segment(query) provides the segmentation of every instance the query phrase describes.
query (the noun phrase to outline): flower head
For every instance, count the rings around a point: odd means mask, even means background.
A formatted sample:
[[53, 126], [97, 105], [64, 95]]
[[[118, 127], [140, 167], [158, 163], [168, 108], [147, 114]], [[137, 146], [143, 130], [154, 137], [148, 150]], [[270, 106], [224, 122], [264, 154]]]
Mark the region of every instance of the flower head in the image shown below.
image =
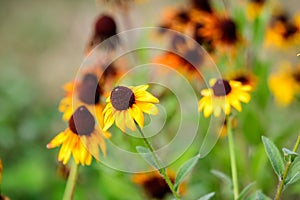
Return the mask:
[[240, 102], [249, 103], [250, 99], [249, 91], [252, 89], [250, 85], [245, 85], [243, 86], [241, 82], [230, 80], [229, 81], [222, 79], [210, 79], [210, 88], [201, 90], [201, 95], [203, 96], [199, 102], [199, 111], [203, 110], [205, 118], [213, 113], [216, 117], [220, 116], [222, 110], [228, 116], [231, 112], [231, 106], [240, 112], [242, 109]]
[[270, 90], [274, 94], [276, 102], [280, 105], [282, 106], [286, 106], [290, 104], [294, 99], [296, 95], [300, 93], [300, 64], [298, 68], [292, 68], [292, 66], [288, 63], [283, 63], [281, 66], [280, 70], [279, 70], [271, 75], [268, 81]]
[[92, 160], [92, 155], [99, 161], [99, 146], [104, 156], [106, 153], [106, 147], [105, 143], [104, 138], [109, 138], [109, 133], [101, 131], [96, 124], [96, 122], [92, 114], [88, 110], [85, 106], [80, 106], [73, 114], [70, 118], [68, 122], [69, 126], [66, 130], [60, 133], [48, 144], [47, 143], [47, 148], [54, 148], [61, 145], [60, 151], [57, 159], [65, 164], [69, 161], [71, 154], [72, 154], [76, 164], [86, 165], [90, 165]]
[[[138, 185], [142, 187], [146, 193], [150, 198], [159, 199], [163, 199], [167, 194], [171, 194], [170, 188], [169, 187], [165, 180], [160, 174], [157, 170], [152, 172], [146, 173], [140, 173], [133, 176], [133, 182]], [[175, 173], [169, 170], [168, 169], [167, 174], [172, 182], [174, 183], [175, 181]], [[184, 182], [180, 184], [179, 189], [179, 193], [182, 194], [185, 192], [185, 182]]]
[[144, 117], [143, 113], [155, 115], [158, 113], [158, 108], [154, 105], [160, 101], [158, 99], [145, 90], [150, 86], [146, 85], [141, 85], [136, 87], [132, 87], [118, 86], [113, 89], [110, 95], [106, 100], [107, 104], [103, 111], [104, 117], [104, 126], [103, 130], [109, 129], [115, 121], [116, 125], [125, 133], [126, 127], [132, 130], [136, 129], [135, 121], [140, 127], [144, 127]]

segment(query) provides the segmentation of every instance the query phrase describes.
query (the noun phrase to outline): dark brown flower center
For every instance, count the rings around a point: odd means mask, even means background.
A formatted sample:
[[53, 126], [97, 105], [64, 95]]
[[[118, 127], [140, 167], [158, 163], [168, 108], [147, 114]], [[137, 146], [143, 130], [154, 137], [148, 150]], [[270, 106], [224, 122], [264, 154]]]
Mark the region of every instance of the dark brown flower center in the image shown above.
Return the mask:
[[99, 18], [98, 19], [95, 24], [95, 36], [97, 36], [104, 39], [112, 36], [116, 34], [116, 28], [117, 30], [116, 24], [113, 18], [109, 16], [105, 15], [104, 15]]
[[79, 87], [78, 92], [78, 98], [83, 102], [87, 104], [95, 104], [99, 103], [101, 94], [102, 94], [102, 91], [98, 83], [98, 79], [95, 75], [91, 74], [86, 74], [83, 79]]
[[220, 27], [219, 27], [222, 33], [222, 35], [220, 39], [227, 43], [233, 43], [237, 41], [237, 28], [235, 22], [231, 19], [225, 19], [220, 22]]
[[125, 110], [131, 107], [134, 103], [135, 102], [135, 98], [134, 94], [131, 89], [128, 88], [123, 86], [117, 86], [119, 87], [115, 87], [111, 93], [110, 99], [112, 104], [115, 109], [120, 110]]
[[212, 8], [210, 4], [210, 0], [192, 0], [192, 3], [193, 7], [201, 11], [206, 11], [204, 12], [212, 13]]
[[[157, 176], [153, 177], [144, 182], [143, 186], [148, 195], [153, 198], [158, 199], [162, 199], [164, 198], [166, 194], [171, 193], [171, 192], [165, 180], [161, 177], [155, 177]], [[173, 180], [170, 181], [174, 182]]]
[[232, 88], [231, 87], [228, 81], [222, 79], [218, 79], [215, 84], [214, 84], [212, 88], [215, 96], [225, 96], [230, 93]]
[[288, 38], [292, 36], [296, 33], [297, 33], [298, 29], [294, 24], [287, 24], [286, 26], [286, 30], [283, 36], [283, 37], [287, 39]]
[[264, 4], [266, 0], [251, 0], [249, 1], [255, 3], [260, 4]]
[[293, 74], [294, 81], [295, 80], [299, 85], [300, 83], [300, 71], [296, 72]]
[[84, 135], [90, 135], [94, 130], [95, 124], [95, 120], [93, 116], [87, 109], [85, 106], [81, 106], [74, 112], [69, 121], [69, 127], [72, 132], [81, 136]]
[[244, 85], [248, 84], [250, 82], [248, 77], [244, 75], [239, 75], [241, 76], [238, 76], [232, 80], [234, 80], [240, 82]]

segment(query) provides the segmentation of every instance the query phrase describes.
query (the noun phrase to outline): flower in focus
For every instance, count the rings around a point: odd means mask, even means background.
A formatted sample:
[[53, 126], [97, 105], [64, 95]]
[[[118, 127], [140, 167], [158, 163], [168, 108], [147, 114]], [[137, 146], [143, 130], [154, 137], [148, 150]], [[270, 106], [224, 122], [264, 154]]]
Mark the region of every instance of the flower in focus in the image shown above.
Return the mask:
[[71, 154], [72, 154], [76, 164], [86, 165], [90, 165], [92, 160], [92, 154], [99, 162], [99, 146], [104, 156], [106, 153], [106, 147], [105, 143], [104, 138], [109, 138], [110, 134], [106, 132], [101, 131], [96, 124], [95, 120], [92, 114], [88, 110], [85, 106], [80, 106], [73, 114], [69, 120], [69, 127], [64, 131], [58, 134], [51, 142], [47, 144], [47, 148], [53, 148], [61, 146], [58, 156], [58, 161], [63, 162], [64, 165], [69, 161]]
[[[97, 18], [97, 19], [94, 26], [94, 32], [87, 46], [86, 51], [86, 55], [90, 53], [93, 48], [95, 48], [95, 47], [106, 39], [110, 38], [112, 36], [116, 35], [117, 31], [117, 26], [115, 21], [111, 16], [107, 15], [102, 15]], [[115, 46], [118, 41], [118, 39], [116, 40], [109, 40], [108, 43], [108, 47], [115, 47]]]
[[286, 106], [290, 104], [294, 99], [296, 94], [300, 93], [300, 64], [297, 68], [293, 68], [289, 63], [283, 63], [281, 66], [280, 70], [279, 70], [271, 75], [268, 81], [269, 87], [271, 91], [274, 95], [277, 103], [282, 106]]
[[132, 130], [136, 129], [135, 121], [140, 127], [144, 127], [144, 117], [143, 113], [151, 114], [154, 115], [158, 114], [158, 110], [155, 104], [159, 103], [159, 100], [150, 93], [146, 91], [149, 86], [147, 85], [139, 85], [141, 86], [132, 87], [118, 86], [113, 89], [110, 95], [106, 100], [107, 104], [103, 110], [104, 120], [104, 126], [103, 130], [109, 129], [115, 121], [117, 127], [119, 127], [124, 133], [127, 127]]
[[250, 0], [248, 1], [247, 10], [247, 15], [248, 19], [253, 20], [255, 19], [260, 15], [263, 8], [266, 2], [266, 0]]
[[201, 92], [202, 98], [200, 99], [198, 107], [199, 111], [203, 110], [205, 118], [209, 116], [213, 113], [215, 117], [219, 117], [222, 111], [228, 116], [231, 112], [231, 106], [237, 110], [237, 111], [241, 112], [242, 108], [240, 102], [248, 103], [251, 98], [249, 93], [252, 88], [250, 85], [244, 85], [240, 82], [231, 80], [228, 81], [223, 79], [210, 79], [210, 85], [211, 87], [207, 89], [203, 89]]
[[[135, 174], [132, 179], [134, 183], [142, 187], [146, 193], [150, 198], [158, 199], [162, 199], [168, 194], [172, 194], [168, 185], [164, 179], [157, 170], [152, 172], [147, 173], [143, 173]], [[167, 174], [173, 184], [175, 181], [175, 173], [169, 170], [168, 169]], [[186, 189], [185, 182], [182, 182], [180, 186], [179, 187], [179, 193], [183, 195]]]
[[285, 13], [281, 13], [272, 17], [271, 22], [266, 32], [266, 46], [275, 46], [280, 48], [284, 48], [295, 45], [299, 44], [300, 38], [300, 16], [296, 16], [292, 19]]

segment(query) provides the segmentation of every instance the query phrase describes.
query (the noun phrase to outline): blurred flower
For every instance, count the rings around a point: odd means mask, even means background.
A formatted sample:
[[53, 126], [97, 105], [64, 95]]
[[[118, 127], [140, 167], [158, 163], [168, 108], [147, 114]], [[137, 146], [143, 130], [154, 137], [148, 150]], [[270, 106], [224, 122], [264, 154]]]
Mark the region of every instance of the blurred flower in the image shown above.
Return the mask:
[[267, 46], [275, 46], [280, 48], [284, 48], [295, 45], [299, 44], [300, 40], [300, 16], [296, 16], [292, 19], [290, 19], [288, 15], [285, 13], [279, 13], [281, 14], [274, 15], [271, 20], [271, 22], [266, 32], [266, 40], [265, 42]]
[[53, 148], [57, 147], [61, 145], [58, 157], [58, 161], [62, 161], [65, 165], [69, 160], [71, 155], [72, 154], [76, 164], [86, 165], [90, 165], [92, 160], [92, 154], [99, 162], [99, 146], [104, 156], [106, 153], [106, 147], [105, 143], [104, 138], [109, 138], [110, 134], [106, 132], [101, 131], [96, 124], [95, 120], [92, 114], [88, 110], [85, 106], [80, 106], [73, 114], [69, 120], [69, 127], [64, 131], [60, 133], [48, 144], [47, 143], [47, 148]]
[[293, 68], [290, 63], [283, 63], [278, 71], [272, 74], [269, 79], [268, 81], [270, 90], [273, 93], [278, 104], [282, 106], [286, 106], [290, 104], [294, 99], [296, 94], [300, 93], [300, 65], [297, 66], [299, 67]]
[[[67, 83], [64, 88], [66, 95], [61, 101], [59, 105], [59, 111], [63, 113], [63, 120], [68, 121], [75, 110], [80, 106], [85, 105], [88, 110], [96, 117], [99, 122], [101, 122], [103, 118], [101, 110], [102, 110], [101, 99], [104, 93], [103, 89], [98, 82], [98, 78], [97, 73], [87, 73], [79, 80], [74, 81], [71, 83]], [[101, 84], [102, 87], [105, 84]]]
[[266, 1], [267, 0], [248, 0], [247, 9], [247, 15], [248, 19], [252, 20], [256, 18], [260, 15], [264, 5], [265, 5]]
[[230, 80], [237, 81], [242, 83], [242, 85], [247, 86], [245, 85], [250, 85], [252, 89], [254, 89], [257, 83], [257, 79], [253, 73], [249, 70], [238, 70], [240, 71], [236, 71], [228, 75], [228, 79]]
[[[86, 50], [86, 55], [90, 53], [93, 48], [95, 48], [95, 47], [106, 39], [111, 37], [112, 36], [116, 35], [117, 31], [117, 26], [115, 21], [111, 16], [107, 15], [102, 15], [97, 18], [97, 19], [94, 26], [94, 31], [92, 36], [88, 43]], [[114, 48], [118, 41], [117, 37], [115, 37], [114, 40], [108, 40], [108, 45], [105, 46], [108, 47]]]
[[140, 127], [144, 127], [144, 118], [143, 113], [151, 114], [154, 115], [158, 114], [158, 108], [154, 105], [160, 101], [150, 93], [145, 90], [150, 86], [146, 85], [141, 85], [136, 87], [132, 87], [118, 86], [113, 89], [110, 95], [106, 100], [107, 104], [103, 111], [104, 117], [104, 126], [103, 130], [109, 129], [115, 121], [117, 127], [119, 127], [124, 133], [127, 126], [131, 131], [136, 129], [135, 121]]
[[219, 117], [222, 111], [228, 116], [231, 112], [231, 106], [240, 112], [242, 109], [240, 102], [249, 103], [250, 99], [249, 91], [252, 89], [250, 85], [243, 86], [241, 82], [231, 80], [229, 81], [222, 79], [210, 79], [210, 85], [211, 87], [207, 89], [203, 89], [201, 92], [202, 97], [199, 102], [199, 111], [204, 111], [204, 116], [207, 117], [213, 113], [215, 117]]
[[[227, 124], [227, 120], [225, 119], [221, 125], [218, 133], [219, 133], [220, 138], [224, 138], [226, 137], [228, 133]], [[237, 126], [237, 121], [234, 117], [231, 121], [231, 127], [233, 128]]]
[[0, 195], [0, 200], [10, 200], [10, 198], [6, 197], [8, 196]]
[[[168, 194], [172, 194], [167, 183], [157, 170], [152, 172], [147, 173], [143, 173], [135, 174], [132, 179], [134, 183], [142, 187], [146, 193], [150, 198], [158, 199], [162, 199]], [[175, 173], [169, 170], [168, 169], [167, 174], [173, 184], [175, 181]], [[186, 189], [186, 185], [183, 181], [179, 187], [179, 193], [183, 195]]]
[[192, 8], [193, 8], [199, 11], [210, 13], [214, 12], [213, 11], [210, 0], [191, 0], [191, 2]]

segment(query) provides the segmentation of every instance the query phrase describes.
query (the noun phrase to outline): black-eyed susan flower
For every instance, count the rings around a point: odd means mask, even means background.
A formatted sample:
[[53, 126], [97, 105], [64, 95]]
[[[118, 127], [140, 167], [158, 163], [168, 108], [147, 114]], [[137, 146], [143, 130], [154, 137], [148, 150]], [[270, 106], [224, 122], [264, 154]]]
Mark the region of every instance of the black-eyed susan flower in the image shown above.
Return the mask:
[[69, 127], [64, 131], [58, 134], [51, 142], [47, 144], [47, 148], [53, 148], [61, 146], [58, 156], [58, 161], [62, 162], [63, 164], [67, 164], [72, 154], [76, 164], [86, 165], [90, 165], [92, 160], [92, 155], [99, 161], [99, 146], [104, 156], [106, 153], [106, 147], [105, 143], [104, 138], [109, 138], [110, 134], [99, 129], [93, 116], [88, 110], [85, 106], [80, 106], [72, 115], [69, 120]]
[[281, 14], [274, 15], [271, 20], [270, 24], [266, 31], [266, 37], [265, 42], [266, 46], [273, 46], [281, 48], [286, 48], [291, 46], [298, 45], [300, 40], [300, 16], [296, 15], [294, 18], [290, 18], [286, 13], [279, 13]]
[[228, 79], [231, 80], [237, 81], [242, 83], [242, 85], [250, 85], [252, 88], [253, 89], [255, 88], [257, 83], [257, 79], [255, 75], [249, 70], [238, 70], [228, 75]]
[[[135, 174], [132, 179], [133, 182], [138, 185], [142, 187], [146, 194], [151, 198], [158, 199], [162, 199], [168, 194], [172, 194], [170, 189], [164, 178], [162, 177], [158, 171], [154, 171], [152, 172]], [[175, 173], [169, 170], [168, 169], [167, 174], [173, 184], [175, 181]], [[186, 185], [183, 181], [179, 187], [179, 192], [182, 196], [186, 190]]]
[[271, 91], [274, 95], [277, 103], [282, 106], [286, 106], [290, 104], [294, 99], [296, 95], [300, 92], [300, 65], [297, 67], [293, 68], [291, 64], [289, 63], [282, 63], [279, 70], [276, 72], [270, 75], [270, 77], [268, 81], [269, 87]]
[[203, 12], [212, 13], [213, 11], [210, 0], [191, 0], [192, 9], [193, 8]]
[[98, 78], [97, 74], [93, 73], [87, 73], [79, 80], [68, 83], [64, 86], [65, 96], [61, 101], [59, 105], [59, 111], [63, 113], [63, 120], [68, 121], [75, 110], [79, 107], [85, 105], [90, 112], [96, 116], [97, 120], [100, 121], [102, 120], [102, 113], [103, 107], [100, 101], [104, 93], [103, 89], [98, 82]]
[[256, 18], [260, 15], [263, 8], [266, 2], [266, 0], [249, 0], [247, 6], [247, 15], [248, 19], [252, 20]]
[[140, 127], [144, 127], [144, 117], [143, 113], [151, 114], [154, 115], [158, 114], [158, 110], [155, 104], [159, 103], [159, 100], [150, 93], [146, 91], [149, 86], [147, 85], [139, 85], [141, 86], [132, 87], [118, 86], [114, 88], [109, 96], [106, 101], [107, 103], [103, 111], [104, 117], [104, 126], [103, 130], [108, 130], [112, 125], [115, 121], [116, 126], [120, 128], [125, 133], [127, 127], [132, 130], [136, 130], [135, 121]]
[[222, 79], [210, 79], [210, 88], [201, 90], [202, 97], [199, 102], [199, 111], [203, 110], [205, 118], [209, 116], [213, 113], [216, 117], [220, 116], [222, 110], [228, 116], [231, 112], [231, 106], [240, 112], [242, 109], [240, 102], [248, 103], [251, 99], [249, 92], [252, 89], [250, 85], [243, 86], [241, 82], [230, 80], [229, 81]]
[[[112, 16], [106, 15], [102, 15], [97, 18], [97, 19], [94, 26], [94, 31], [92, 36], [88, 43], [86, 50], [86, 54], [89, 54], [91, 50], [106, 39], [111, 37], [112, 36], [116, 35], [117, 31], [117, 26], [115, 21]], [[115, 47], [118, 41], [118, 39], [114, 40], [110, 40], [109, 42], [109, 45], [106, 47]]]

